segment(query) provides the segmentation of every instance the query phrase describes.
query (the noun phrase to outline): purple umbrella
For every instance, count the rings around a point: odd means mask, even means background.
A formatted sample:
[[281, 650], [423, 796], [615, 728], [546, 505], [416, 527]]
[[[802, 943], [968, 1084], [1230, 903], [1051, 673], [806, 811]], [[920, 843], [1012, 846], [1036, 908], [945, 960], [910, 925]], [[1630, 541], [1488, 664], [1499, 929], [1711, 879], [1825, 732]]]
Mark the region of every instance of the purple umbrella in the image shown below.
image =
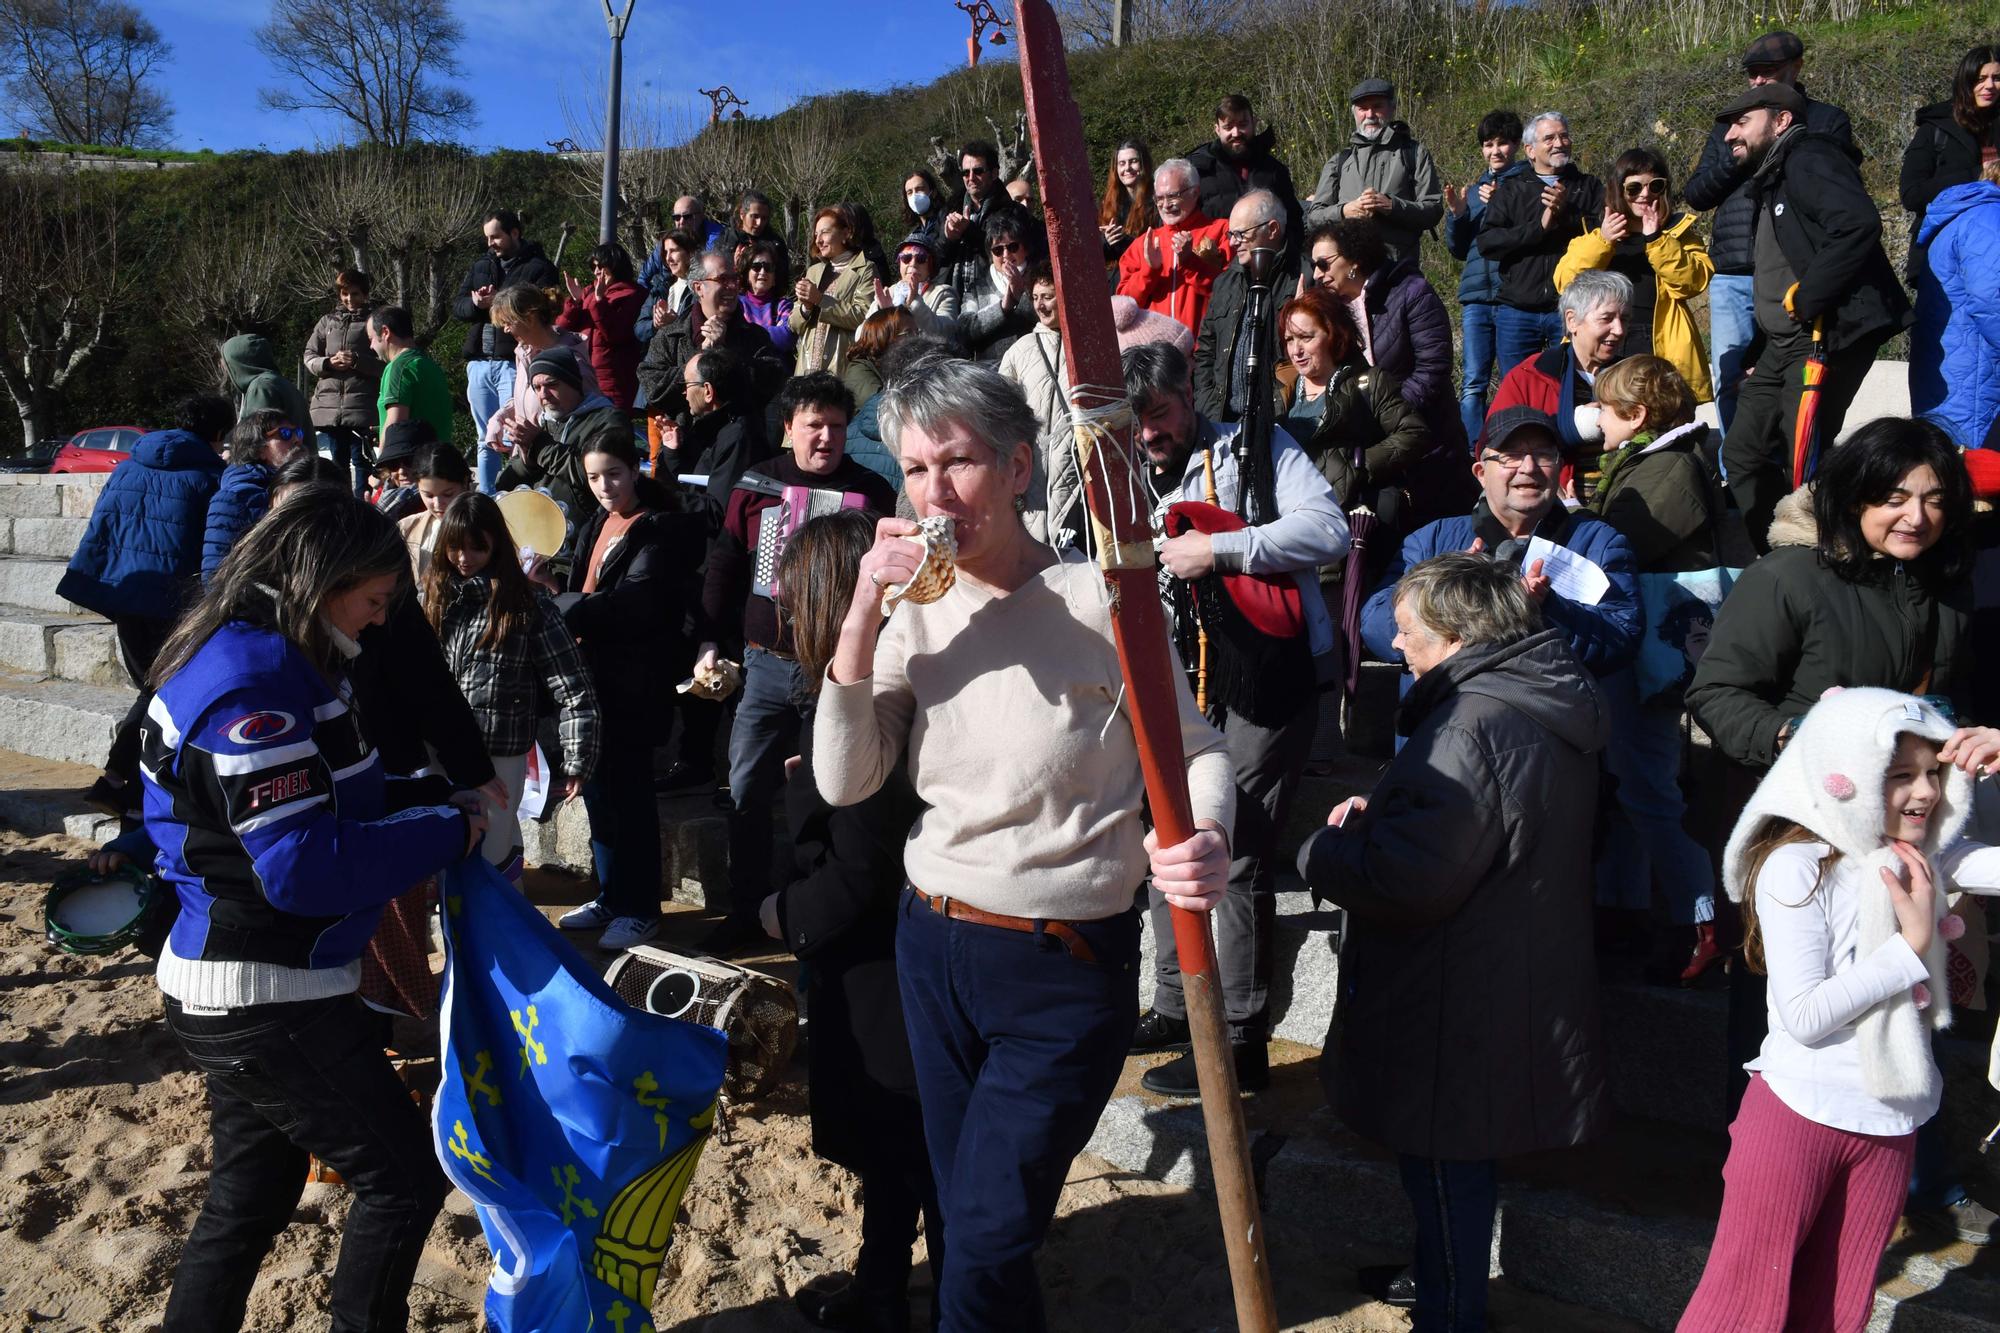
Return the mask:
[[1361, 610], [1367, 592], [1365, 568], [1369, 541], [1379, 525], [1378, 515], [1364, 504], [1348, 511], [1350, 542], [1343, 577], [1341, 627], [1346, 647], [1345, 689], [1350, 699], [1357, 688], [1362, 655]]

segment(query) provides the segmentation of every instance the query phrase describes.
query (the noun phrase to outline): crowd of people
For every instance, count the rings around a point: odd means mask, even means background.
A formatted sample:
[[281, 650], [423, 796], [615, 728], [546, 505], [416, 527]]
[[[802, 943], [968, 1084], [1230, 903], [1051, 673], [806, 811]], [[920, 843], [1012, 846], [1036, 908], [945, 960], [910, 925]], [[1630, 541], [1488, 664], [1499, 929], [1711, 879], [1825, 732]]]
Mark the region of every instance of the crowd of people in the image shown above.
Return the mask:
[[[304, 346], [309, 398], [256, 334], [221, 346], [234, 399], [196, 395], [109, 478], [61, 593], [110, 617], [139, 692], [90, 799], [139, 823], [112, 855], [150, 858], [181, 902], [157, 970], [171, 1026], [207, 1077], [218, 1156], [164, 1326], [232, 1329], [314, 1154], [355, 1191], [333, 1302], [337, 1327], [400, 1328], [421, 1239], [445, 1192], [360, 1001], [424, 1016], [430, 876], [464, 854], [520, 875], [529, 769], [587, 810], [596, 892], [558, 922], [615, 951], [662, 929], [660, 792], [712, 792], [728, 817], [726, 908], [696, 948], [723, 957], [780, 942], [808, 964], [814, 1142], [864, 1182], [863, 1250], [850, 1284], [798, 1294], [819, 1327], [906, 1330], [912, 1241], [921, 1218], [936, 1279], [932, 1326], [965, 1331], [1045, 1327], [1033, 1263], [1064, 1181], [1132, 1052], [1173, 1054], [1142, 1077], [1156, 1094], [1199, 1097], [1168, 907], [1212, 912], [1230, 1050], [1242, 1089], [1268, 1086], [1278, 858], [1303, 779], [1331, 769], [1366, 659], [1402, 666], [1395, 758], [1297, 851], [1306, 885], [1342, 910], [1340, 996], [1320, 1072], [1346, 1124], [1395, 1153], [1418, 1221], [1415, 1264], [1391, 1286], [1423, 1331], [1482, 1329], [1499, 1160], [1595, 1138], [1611, 1118], [1598, 963], [1638, 944], [1658, 985], [1728, 982], [1736, 1123], [1717, 1244], [1682, 1329], [1861, 1328], [1888, 1231], [1903, 1210], [1985, 1245], [1996, 1218], [1953, 1174], [1928, 1036], [1953, 1006], [1984, 1008], [1983, 975], [1944, 961], [1949, 940], [1985, 927], [1970, 893], [2000, 882], [1967, 826], [1973, 785], [2000, 756], [1973, 647], [1992, 633], [1975, 506], [2000, 489], [2000, 362], [1989, 257], [2000, 250], [2000, 51], [1970, 50], [1945, 103], [1919, 111], [1900, 180], [1917, 239], [1898, 277], [1842, 111], [1805, 94], [1801, 39], [1773, 31], [1743, 53], [1744, 79], [1677, 194], [1671, 163], [1644, 144], [1584, 172], [1560, 111], [1482, 117], [1477, 178], [1450, 182], [1377, 77], [1348, 91], [1354, 127], [1302, 197], [1247, 97], [1222, 98], [1209, 142], [1160, 160], [1136, 137], [1112, 150], [1096, 222], [1160, 565], [1196, 833], [1165, 847], [1152, 834], [1074, 438], [1078, 409], [1043, 221], [990, 142], [962, 146], [957, 183], [910, 171], [888, 245], [859, 204], [819, 208], [797, 256], [754, 190], [715, 220], [688, 194], [643, 262], [607, 240], [570, 276], [498, 208], [452, 309], [465, 328], [462, 392], [352, 269]], [[1912, 415], [1841, 428], [1878, 350], [1908, 329]], [[1688, 827], [1695, 729], [1724, 757], [1703, 797], [1739, 819], [1721, 861]], [[562, 514], [560, 549], [524, 552], [500, 496], [529, 489]], [[1418, 262], [1429, 238], [1463, 263], [1458, 331]], [[944, 519], [956, 578], [935, 601], [897, 600], [926, 564]], [[1140, 930], [1158, 938], [1150, 1007], [1138, 1008]]]

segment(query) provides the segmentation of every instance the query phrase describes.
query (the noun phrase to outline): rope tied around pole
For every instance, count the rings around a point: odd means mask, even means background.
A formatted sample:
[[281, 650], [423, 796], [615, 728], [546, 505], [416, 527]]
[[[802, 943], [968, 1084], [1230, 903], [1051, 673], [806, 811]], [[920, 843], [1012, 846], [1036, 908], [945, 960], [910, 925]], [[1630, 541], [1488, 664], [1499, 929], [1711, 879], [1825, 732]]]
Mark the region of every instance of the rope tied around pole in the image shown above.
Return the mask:
[[[1087, 481], [1092, 464], [1097, 465], [1112, 512], [1103, 518], [1085, 507], [1094, 537], [1100, 567], [1107, 572], [1118, 570], [1149, 570], [1156, 562], [1150, 531], [1150, 506], [1126, 447], [1135, 418], [1122, 384], [1114, 387], [1078, 383], [1067, 390], [1079, 477]], [[1129, 531], [1146, 521], [1147, 537], [1121, 542], [1115, 531], [1120, 525]], [[1115, 474], [1108, 456], [1115, 450], [1124, 458], [1124, 486], [1113, 485]], [[1121, 523], [1120, 504], [1125, 507]]]

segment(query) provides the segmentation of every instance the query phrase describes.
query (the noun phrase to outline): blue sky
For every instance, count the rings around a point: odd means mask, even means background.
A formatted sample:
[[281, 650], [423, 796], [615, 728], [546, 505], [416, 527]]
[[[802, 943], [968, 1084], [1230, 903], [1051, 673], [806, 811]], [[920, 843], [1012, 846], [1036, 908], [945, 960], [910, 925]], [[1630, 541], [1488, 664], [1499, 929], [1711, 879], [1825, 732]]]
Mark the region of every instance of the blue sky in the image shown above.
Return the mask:
[[[707, 102], [692, 90], [725, 82], [750, 102], [749, 115], [770, 115], [805, 94], [926, 82], [963, 63], [968, 24], [947, 0], [908, 0], [850, 5], [785, 0], [691, 5], [660, 0], [637, 0], [625, 44], [624, 76], [629, 117], [635, 97], [651, 96], [707, 117]], [[601, 104], [609, 45], [599, 0], [455, 0], [455, 10], [467, 33], [460, 51], [480, 119], [468, 137], [474, 147], [544, 148], [547, 141], [571, 134], [558, 84]], [[260, 106], [257, 90], [273, 81], [271, 67], [249, 38], [270, 12], [268, 0], [145, 0], [142, 8], [174, 49], [162, 80], [175, 111], [173, 146], [183, 149], [297, 148], [332, 142], [345, 132], [331, 119], [275, 115]]]

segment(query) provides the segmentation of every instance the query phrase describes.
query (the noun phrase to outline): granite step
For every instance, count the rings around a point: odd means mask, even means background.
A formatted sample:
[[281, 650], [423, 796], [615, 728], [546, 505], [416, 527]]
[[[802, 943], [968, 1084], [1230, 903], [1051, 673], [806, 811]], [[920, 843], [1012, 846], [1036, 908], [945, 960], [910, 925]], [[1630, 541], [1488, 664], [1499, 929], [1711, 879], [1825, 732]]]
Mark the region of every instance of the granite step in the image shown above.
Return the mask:
[[0, 672], [0, 737], [12, 749], [43, 759], [96, 766], [105, 762], [116, 725], [127, 710], [135, 692], [128, 687], [105, 686]]
[[20, 555], [68, 560], [82, 539], [88, 519], [82, 516], [59, 515], [0, 515], [0, 554]]
[[69, 615], [87, 614], [86, 609], [69, 602], [55, 591], [67, 567], [67, 558], [17, 555], [0, 558], [0, 604], [41, 613]]
[[120, 831], [120, 822], [85, 805], [80, 794], [98, 777], [98, 770], [92, 766], [45, 759], [9, 749], [0, 749], [0, 825], [32, 837], [60, 834], [101, 845]]
[[0, 605], [0, 669], [30, 676], [48, 676], [85, 684], [116, 687], [129, 684], [118, 648], [116, 632], [110, 622], [93, 615], [39, 611], [24, 607]]

